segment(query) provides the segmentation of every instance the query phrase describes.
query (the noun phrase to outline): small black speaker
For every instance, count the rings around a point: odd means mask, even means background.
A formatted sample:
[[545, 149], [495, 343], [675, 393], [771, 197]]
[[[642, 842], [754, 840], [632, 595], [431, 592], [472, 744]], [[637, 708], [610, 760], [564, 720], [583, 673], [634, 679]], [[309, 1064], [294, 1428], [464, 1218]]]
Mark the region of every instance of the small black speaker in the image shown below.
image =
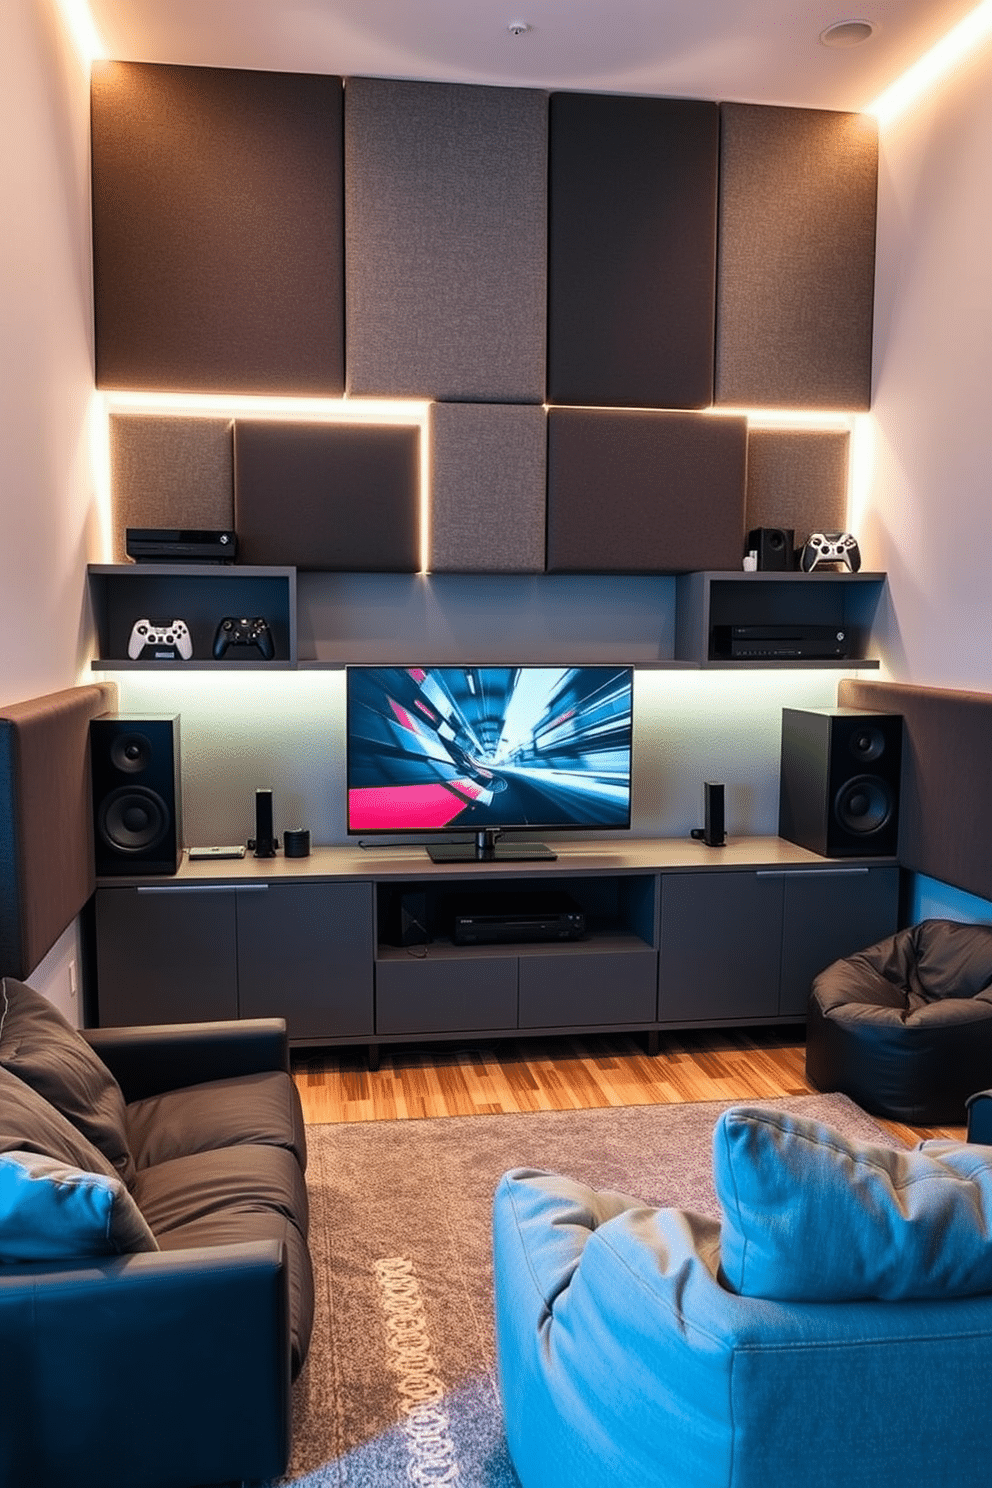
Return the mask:
[[893, 856], [897, 853], [903, 719], [900, 714], [871, 714], [844, 708], [803, 710], [785, 708], [782, 720], [779, 835], [826, 857]]
[[749, 532], [746, 551], [757, 553], [757, 570], [783, 571], [795, 569], [794, 529], [757, 528]]
[[406, 890], [400, 895], [399, 912], [399, 944], [404, 947], [411, 946], [426, 945], [429, 941], [427, 897], [426, 891], [416, 890]]
[[179, 717], [135, 717], [108, 714], [90, 721], [90, 742], [96, 876], [174, 874], [178, 869], [182, 857], [181, 796], [179, 769]]

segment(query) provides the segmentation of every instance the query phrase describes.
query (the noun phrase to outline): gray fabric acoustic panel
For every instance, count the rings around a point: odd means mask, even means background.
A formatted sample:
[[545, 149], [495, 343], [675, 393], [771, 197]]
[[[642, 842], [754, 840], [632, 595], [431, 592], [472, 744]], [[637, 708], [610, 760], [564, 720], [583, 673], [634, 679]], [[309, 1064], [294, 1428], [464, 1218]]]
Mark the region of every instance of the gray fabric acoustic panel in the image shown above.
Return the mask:
[[466, 401], [541, 402], [544, 398], [546, 329], [547, 97], [540, 91], [348, 77], [345, 84], [347, 383], [350, 394], [411, 396]]
[[413, 572], [420, 568], [420, 440], [419, 427], [238, 419], [234, 431], [235, 516], [240, 562], [326, 571]]
[[113, 682], [74, 688], [7, 706], [0, 715], [0, 975], [23, 979], [31, 974], [92, 895], [95, 882], [89, 742], [89, 720], [117, 707], [117, 687]]
[[230, 418], [111, 414], [109, 419], [113, 537], [113, 562], [126, 562], [125, 537], [127, 527], [162, 528], [229, 529], [234, 527], [233, 486], [233, 438]]
[[740, 568], [744, 537], [747, 425], [743, 416], [712, 417], [692, 413], [551, 408], [548, 415], [548, 571], [667, 572]]
[[845, 531], [847, 524], [849, 461], [849, 436], [846, 430], [751, 428], [748, 435], [746, 531], [761, 527], [793, 529], [797, 545], [805, 542], [812, 531]]
[[900, 806], [899, 858], [901, 866], [988, 900], [992, 898], [992, 793], [988, 790], [989, 761], [992, 756], [992, 695], [903, 684], [843, 679], [838, 686], [838, 704], [868, 712], [897, 712], [905, 718]]
[[712, 403], [719, 115], [717, 104], [690, 100], [556, 92], [550, 98], [548, 402], [556, 404], [700, 409]]
[[861, 114], [747, 104], [722, 104], [715, 402], [725, 406], [866, 409], [870, 406], [878, 149], [876, 120]]
[[102, 387], [298, 395], [339, 395], [343, 390], [342, 89], [340, 77], [123, 62], [96, 62], [92, 72], [93, 233], [97, 383]]
[[545, 565], [547, 415], [541, 406], [525, 405], [434, 403], [430, 411], [430, 529], [428, 569], [437, 572], [543, 572]]

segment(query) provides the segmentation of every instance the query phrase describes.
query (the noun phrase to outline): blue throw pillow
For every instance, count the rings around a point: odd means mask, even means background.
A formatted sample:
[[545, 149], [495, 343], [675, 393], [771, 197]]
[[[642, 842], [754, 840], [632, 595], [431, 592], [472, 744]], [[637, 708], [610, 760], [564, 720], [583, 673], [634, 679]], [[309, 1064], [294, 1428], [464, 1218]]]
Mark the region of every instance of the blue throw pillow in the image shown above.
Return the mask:
[[721, 1208], [721, 1280], [738, 1294], [787, 1301], [837, 1301], [867, 1299], [943, 1298], [992, 1292], [992, 1148], [946, 1142], [908, 1151], [849, 1139], [826, 1125], [777, 1110], [737, 1107], [722, 1113], [714, 1132], [714, 1181]]
[[157, 1242], [122, 1180], [68, 1166], [50, 1157], [30, 1151], [8, 1151], [0, 1154], [0, 1263], [39, 1262], [158, 1250]]

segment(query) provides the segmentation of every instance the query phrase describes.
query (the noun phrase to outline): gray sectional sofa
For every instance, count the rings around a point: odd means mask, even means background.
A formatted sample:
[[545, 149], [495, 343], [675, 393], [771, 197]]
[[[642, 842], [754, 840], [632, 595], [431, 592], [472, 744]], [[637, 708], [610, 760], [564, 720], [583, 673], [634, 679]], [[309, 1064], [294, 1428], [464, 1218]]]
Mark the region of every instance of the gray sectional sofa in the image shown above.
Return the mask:
[[45, 998], [8, 977], [0, 984], [0, 1394], [0, 1482], [48, 1488], [172, 1488], [278, 1477], [289, 1459], [291, 1383], [306, 1359], [313, 1313], [313, 1280], [307, 1244], [306, 1147], [300, 1100], [290, 1075], [285, 1027], [281, 1019], [77, 1032]]

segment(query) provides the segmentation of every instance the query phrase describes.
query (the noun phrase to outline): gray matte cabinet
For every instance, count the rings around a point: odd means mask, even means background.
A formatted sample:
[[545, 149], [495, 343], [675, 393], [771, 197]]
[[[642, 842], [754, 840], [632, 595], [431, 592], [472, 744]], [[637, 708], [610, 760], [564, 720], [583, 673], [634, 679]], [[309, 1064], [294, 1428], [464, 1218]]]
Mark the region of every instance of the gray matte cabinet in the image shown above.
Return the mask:
[[369, 883], [244, 884], [237, 886], [169, 884], [101, 888], [96, 895], [97, 990], [100, 1025], [107, 1026], [265, 1016], [285, 1016], [290, 1038], [298, 1042], [368, 1035], [372, 1033], [372, 893]]
[[589, 948], [579, 941], [576, 954], [521, 954], [519, 962], [519, 1027], [526, 1028], [630, 1024], [642, 1026], [655, 1020], [657, 993], [657, 954], [649, 945], [636, 950], [608, 950]]
[[238, 952], [239, 1012], [242, 1017], [285, 1016], [290, 1039], [300, 1040], [369, 1035], [372, 1031], [372, 893], [369, 883], [334, 883], [269, 884], [259, 896], [248, 885], [238, 890]]
[[96, 937], [99, 1022], [103, 1027], [237, 1018], [238, 1014], [236, 895], [233, 886], [164, 884], [101, 888], [96, 895]]
[[376, 976], [376, 1033], [383, 1035], [425, 1034], [429, 1033], [450, 1034], [475, 1031], [515, 1029], [517, 1022], [517, 955], [456, 956], [448, 958], [431, 953], [421, 957], [403, 954], [377, 961]]
[[660, 1023], [745, 1022], [754, 1019], [804, 1019], [812, 979], [830, 963], [891, 935], [898, 925], [898, 867], [840, 864], [811, 870], [763, 870], [665, 874], [662, 882], [659, 1017]]

